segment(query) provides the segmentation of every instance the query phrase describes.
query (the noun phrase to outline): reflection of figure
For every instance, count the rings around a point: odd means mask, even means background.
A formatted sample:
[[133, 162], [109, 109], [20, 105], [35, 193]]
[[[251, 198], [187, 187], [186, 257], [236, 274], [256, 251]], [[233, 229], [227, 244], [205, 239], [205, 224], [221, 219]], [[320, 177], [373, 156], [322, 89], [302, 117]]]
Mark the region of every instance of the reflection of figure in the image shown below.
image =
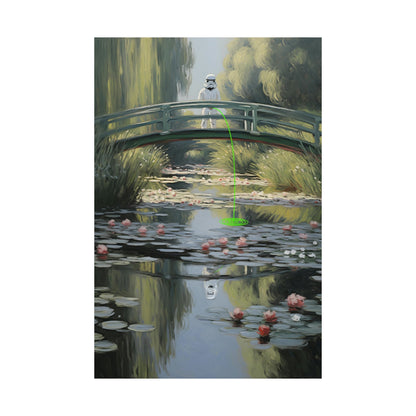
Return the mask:
[[[220, 96], [216, 83], [216, 79], [214, 74], [208, 74], [204, 84], [204, 88], [200, 90], [198, 97], [199, 100], [220, 100]], [[211, 108], [202, 108], [202, 115], [209, 115], [218, 114], [218, 112]], [[207, 128], [207, 118], [203, 118], [201, 124], [201, 128]], [[211, 128], [216, 128], [216, 119], [210, 119]]]
[[204, 281], [204, 285], [206, 296], [206, 298], [210, 300], [215, 299], [218, 289], [218, 279], [214, 279], [216, 280], [212, 280]]

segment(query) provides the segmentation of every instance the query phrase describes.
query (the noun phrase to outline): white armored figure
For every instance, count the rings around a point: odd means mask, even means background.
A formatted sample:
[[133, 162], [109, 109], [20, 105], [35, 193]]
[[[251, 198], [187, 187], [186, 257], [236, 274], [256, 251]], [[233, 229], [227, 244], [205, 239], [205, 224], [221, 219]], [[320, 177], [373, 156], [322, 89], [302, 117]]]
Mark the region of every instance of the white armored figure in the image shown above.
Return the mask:
[[[220, 95], [216, 83], [216, 78], [214, 74], [208, 74], [205, 80], [204, 87], [200, 91], [198, 97], [199, 100], [220, 100]], [[217, 111], [211, 108], [202, 108], [202, 115], [208, 115], [219, 114]], [[207, 118], [203, 118], [201, 124], [201, 128], [207, 128]], [[211, 128], [216, 128], [216, 119], [210, 119]]]

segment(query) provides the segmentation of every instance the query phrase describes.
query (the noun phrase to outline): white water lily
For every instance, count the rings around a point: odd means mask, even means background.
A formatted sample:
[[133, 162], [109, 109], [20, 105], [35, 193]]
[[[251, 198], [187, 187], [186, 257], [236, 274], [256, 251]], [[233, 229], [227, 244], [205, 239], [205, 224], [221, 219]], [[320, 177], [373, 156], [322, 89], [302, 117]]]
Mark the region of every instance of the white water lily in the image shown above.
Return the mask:
[[291, 317], [292, 320], [296, 322], [299, 322], [301, 319], [301, 315], [299, 314], [293, 314]]
[[294, 249], [293, 248], [290, 252], [290, 254], [295, 255], [296, 254], [296, 250]]
[[299, 256], [299, 258], [305, 258], [305, 254], [304, 253], [300, 253]]

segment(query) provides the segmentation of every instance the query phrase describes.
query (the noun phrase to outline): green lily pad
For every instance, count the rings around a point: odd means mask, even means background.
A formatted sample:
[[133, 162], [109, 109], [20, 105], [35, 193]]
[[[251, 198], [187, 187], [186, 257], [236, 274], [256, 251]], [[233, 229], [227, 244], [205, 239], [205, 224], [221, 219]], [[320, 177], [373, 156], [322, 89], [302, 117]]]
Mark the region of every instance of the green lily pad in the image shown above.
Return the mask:
[[104, 336], [102, 334], [98, 333], [94, 333], [94, 340], [96, 341], [103, 340], [104, 338]]
[[241, 337], [251, 339], [258, 338], [259, 336], [260, 335], [256, 333], [258, 332], [252, 331], [240, 331], [240, 333], [239, 333]]
[[229, 334], [234, 334], [236, 335], [241, 333], [242, 329], [241, 327], [225, 326], [220, 328], [220, 331]]
[[151, 325], [137, 324], [132, 324], [128, 326], [128, 330], [129, 329], [136, 332], [149, 332], [154, 330], [155, 328], [155, 327]]
[[108, 287], [95, 287], [94, 290], [100, 292], [107, 292], [111, 289]]
[[280, 349], [296, 349], [305, 347], [308, 343], [308, 342], [302, 339], [290, 338], [280, 338], [274, 337], [270, 339], [270, 343]]
[[109, 300], [113, 300], [115, 296], [114, 294], [110, 293], [101, 293], [99, 297], [103, 299]]
[[118, 261], [113, 261], [112, 263], [113, 265], [120, 266], [128, 265], [131, 263], [128, 261], [124, 261], [116, 260]]
[[101, 327], [104, 329], [111, 330], [116, 330], [124, 328], [128, 325], [128, 323], [123, 321], [113, 320], [111, 321], [106, 321], [101, 323]]
[[263, 344], [261, 343], [257, 340], [252, 340], [251, 342], [250, 340], [250, 344], [254, 349], [261, 350], [266, 350], [272, 348], [272, 344], [270, 343], [265, 343]]
[[322, 311], [322, 309], [321, 305], [306, 305], [302, 308], [306, 311], [309, 312], [313, 312], [317, 314], [317, 315], [321, 315]]
[[285, 330], [290, 329], [290, 325], [288, 324], [279, 323], [272, 326], [274, 327], [271, 328], [278, 330]]
[[113, 315], [114, 314], [114, 310], [111, 308], [104, 306], [96, 306], [94, 312], [95, 316], [99, 318], [107, 318]]
[[109, 300], [100, 298], [98, 297], [97, 296], [94, 300], [94, 302], [95, 304], [104, 305], [109, 303]]
[[115, 297], [114, 299], [117, 307], [132, 307], [140, 305], [137, 298], [119, 297]]
[[94, 348], [95, 352], [100, 353], [104, 353], [108, 352], [115, 351], [118, 349], [117, 344], [114, 343], [107, 340], [101, 340], [99, 341], [95, 341], [94, 346]]
[[244, 323], [245, 322], [252, 323], [259, 323], [259, 325], [262, 321], [262, 315], [260, 316], [254, 316], [248, 315], [243, 318]]
[[101, 262], [96, 262], [95, 265], [96, 268], [110, 268], [113, 266], [109, 263]]

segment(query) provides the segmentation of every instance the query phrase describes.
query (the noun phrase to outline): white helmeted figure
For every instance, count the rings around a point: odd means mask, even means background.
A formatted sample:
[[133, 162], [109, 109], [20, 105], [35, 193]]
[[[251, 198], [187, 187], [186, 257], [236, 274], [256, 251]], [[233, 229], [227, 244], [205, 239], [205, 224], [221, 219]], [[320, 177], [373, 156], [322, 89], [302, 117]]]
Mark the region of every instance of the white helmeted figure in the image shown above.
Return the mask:
[[[199, 100], [220, 100], [220, 95], [218, 89], [217, 90], [216, 78], [214, 74], [208, 74], [205, 80], [204, 87], [200, 91], [198, 97]], [[202, 108], [202, 115], [208, 115], [219, 114], [217, 111], [211, 108]], [[203, 118], [201, 124], [201, 128], [207, 128], [207, 118]], [[210, 119], [211, 128], [216, 128], [216, 119]]]
[[210, 279], [212, 280], [204, 281], [204, 286], [206, 299], [211, 300], [215, 299], [217, 294], [218, 288], [218, 284], [219, 280], [217, 279]]

